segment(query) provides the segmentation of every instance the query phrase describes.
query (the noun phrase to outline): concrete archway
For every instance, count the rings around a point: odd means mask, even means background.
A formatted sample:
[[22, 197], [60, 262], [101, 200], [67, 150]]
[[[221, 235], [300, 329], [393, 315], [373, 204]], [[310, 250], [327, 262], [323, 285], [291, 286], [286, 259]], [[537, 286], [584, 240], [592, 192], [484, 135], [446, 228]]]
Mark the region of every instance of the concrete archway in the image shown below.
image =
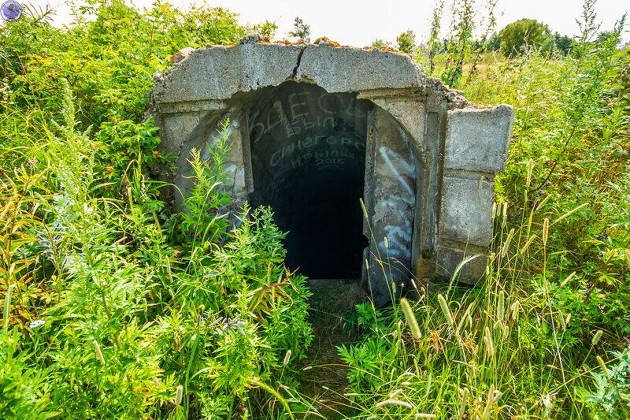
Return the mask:
[[[392, 283], [400, 292], [412, 277], [450, 276], [461, 261], [472, 255], [484, 255], [492, 237], [493, 176], [503, 169], [513, 114], [511, 107], [473, 108], [458, 93], [450, 91], [435, 79], [428, 78], [407, 56], [388, 52], [317, 45], [294, 45], [264, 44], [249, 40], [237, 46], [197, 50], [167, 73], [157, 77], [153, 96], [164, 149], [178, 156], [178, 171], [169, 178], [185, 192], [189, 186], [187, 159], [191, 149], [207, 144], [220, 121], [230, 117], [232, 148], [228, 166], [232, 183], [229, 187], [237, 203], [248, 200], [254, 205], [267, 204], [274, 208], [278, 225], [291, 233], [287, 236], [288, 264], [315, 278], [352, 278], [361, 275], [379, 305], [391, 300]], [[477, 258], [459, 270], [460, 281], [477, 282], [485, 270], [485, 258]], [[365, 218], [358, 200], [365, 201]]]

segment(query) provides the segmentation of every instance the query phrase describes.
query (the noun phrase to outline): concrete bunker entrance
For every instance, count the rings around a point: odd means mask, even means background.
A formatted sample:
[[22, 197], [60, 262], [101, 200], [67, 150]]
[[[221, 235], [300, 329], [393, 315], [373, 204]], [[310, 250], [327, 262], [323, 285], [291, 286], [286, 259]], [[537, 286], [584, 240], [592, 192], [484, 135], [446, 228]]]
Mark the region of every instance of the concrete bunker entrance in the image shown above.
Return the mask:
[[[290, 45], [262, 43], [248, 38], [238, 45], [195, 50], [166, 73], [157, 75], [153, 95], [154, 107], [162, 141], [161, 150], [178, 157], [175, 171], [164, 174], [164, 179], [173, 183], [173, 206], [181, 210], [194, 182], [190, 177], [190, 151], [213, 145], [215, 131], [227, 117], [231, 122], [228, 133], [231, 148], [226, 160], [226, 186], [235, 201], [228, 211], [236, 210], [247, 200], [254, 205], [268, 204], [274, 209], [277, 224], [289, 233], [285, 243], [288, 249], [288, 265], [316, 279], [361, 278], [378, 305], [390, 302], [393, 283], [400, 292], [413, 275], [416, 279], [457, 276], [457, 280], [474, 284], [485, 275], [488, 247], [492, 239], [494, 176], [503, 170], [514, 112], [510, 106], [476, 107], [435, 79], [428, 77], [409, 57], [391, 52], [319, 45]], [[364, 199], [367, 218], [362, 217], [359, 199]]]
[[366, 146], [368, 114], [373, 108], [372, 102], [356, 99], [356, 94], [346, 93], [330, 94], [320, 87], [306, 83], [286, 82], [276, 87], [263, 88], [250, 96], [245, 104], [248, 126], [254, 191], [248, 196], [252, 205], [270, 205], [274, 211], [276, 224], [288, 233], [285, 242], [287, 253], [286, 265], [314, 279], [360, 279], [363, 256], [369, 241], [363, 234], [363, 214], [360, 203], [364, 193], [366, 160]]

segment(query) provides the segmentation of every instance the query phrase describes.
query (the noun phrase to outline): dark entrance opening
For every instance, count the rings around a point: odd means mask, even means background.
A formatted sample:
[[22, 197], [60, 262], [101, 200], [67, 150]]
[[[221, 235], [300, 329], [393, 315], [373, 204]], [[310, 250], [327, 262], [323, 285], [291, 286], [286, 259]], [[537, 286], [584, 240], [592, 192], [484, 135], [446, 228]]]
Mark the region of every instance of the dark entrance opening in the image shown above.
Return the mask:
[[276, 224], [288, 234], [284, 242], [287, 249], [287, 265], [314, 279], [358, 279], [361, 275], [363, 250], [368, 244], [363, 232], [363, 216], [359, 201], [363, 197], [367, 128], [367, 114], [372, 106], [371, 102], [356, 99], [354, 94], [330, 94], [318, 86], [302, 83], [286, 82], [277, 87], [262, 89], [247, 99], [246, 109], [251, 150], [252, 173], [255, 191], [248, 197], [253, 205], [270, 205], [274, 211]]

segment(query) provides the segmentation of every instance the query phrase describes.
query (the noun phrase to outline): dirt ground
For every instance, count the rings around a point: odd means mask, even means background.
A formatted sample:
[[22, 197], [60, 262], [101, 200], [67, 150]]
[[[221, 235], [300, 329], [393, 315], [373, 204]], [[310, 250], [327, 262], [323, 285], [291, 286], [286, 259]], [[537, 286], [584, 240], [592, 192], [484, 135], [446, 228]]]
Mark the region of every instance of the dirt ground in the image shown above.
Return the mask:
[[[313, 293], [310, 303], [311, 307], [310, 318], [314, 331], [314, 339], [307, 357], [303, 362], [301, 378], [300, 393], [309, 399], [323, 416], [330, 419], [343, 418], [352, 414], [353, 410], [344, 394], [348, 384], [346, 378], [347, 368], [338, 356], [337, 347], [343, 344], [347, 346], [359, 338], [358, 330], [352, 324], [354, 309], [356, 304], [367, 301], [367, 296], [364, 290], [359, 286], [358, 281], [340, 280], [311, 280], [309, 284]], [[313, 415], [305, 418], [317, 418]]]

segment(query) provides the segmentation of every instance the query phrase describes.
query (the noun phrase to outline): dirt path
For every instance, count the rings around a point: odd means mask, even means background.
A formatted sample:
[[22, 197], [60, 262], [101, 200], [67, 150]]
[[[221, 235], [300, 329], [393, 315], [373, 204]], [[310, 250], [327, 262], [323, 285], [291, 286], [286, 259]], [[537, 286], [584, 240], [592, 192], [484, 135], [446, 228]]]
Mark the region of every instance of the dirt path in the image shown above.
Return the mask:
[[[357, 329], [352, 324], [355, 305], [367, 300], [366, 294], [358, 285], [356, 281], [332, 280], [311, 280], [309, 284], [314, 293], [311, 302], [310, 320], [314, 330], [314, 339], [302, 368], [300, 392], [310, 400], [324, 417], [328, 419], [346, 418], [355, 412], [344, 395], [348, 384], [346, 379], [347, 367], [340, 359], [337, 352], [337, 346], [350, 344], [358, 339]], [[305, 418], [316, 418], [314, 415]]]

